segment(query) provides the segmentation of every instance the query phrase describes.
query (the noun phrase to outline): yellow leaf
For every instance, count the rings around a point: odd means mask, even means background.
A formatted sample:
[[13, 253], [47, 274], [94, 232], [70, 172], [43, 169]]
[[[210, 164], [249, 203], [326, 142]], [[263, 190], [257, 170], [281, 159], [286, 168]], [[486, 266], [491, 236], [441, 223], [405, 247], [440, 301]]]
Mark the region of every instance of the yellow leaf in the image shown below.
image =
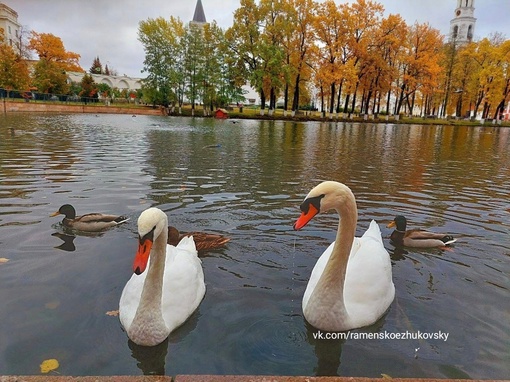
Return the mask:
[[112, 311], [108, 311], [107, 310], [106, 315], [113, 316], [118, 316], [119, 314], [119, 310], [116, 310]]
[[57, 369], [59, 366], [59, 364], [57, 360], [55, 359], [47, 359], [49, 360], [44, 360], [40, 366], [41, 372], [44, 373], [48, 373], [53, 370]]
[[60, 302], [58, 301], [53, 301], [46, 303], [45, 306], [46, 309], [56, 309], [60, 304]]
[[0, 263], [5, 263], [9, 261], [9, 259], [5, 258], [0, 258]]
[[385, 379], [392, 379], [392, 378], [391, 376], [387, 374], [381, 373], [382, 378]]

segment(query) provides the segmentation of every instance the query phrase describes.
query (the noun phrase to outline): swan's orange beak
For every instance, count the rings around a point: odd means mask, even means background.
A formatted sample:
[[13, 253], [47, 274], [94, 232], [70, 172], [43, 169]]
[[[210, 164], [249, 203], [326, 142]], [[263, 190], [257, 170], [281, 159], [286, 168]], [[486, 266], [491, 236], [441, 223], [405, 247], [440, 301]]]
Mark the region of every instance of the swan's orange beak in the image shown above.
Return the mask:
[[313, 204], [310, 204], [307, 212], [302, 211], [301, 215], [295, 223], [293, 227], [294, 227], [294, 230], [299, 230], [305, 226], [319, 211]]
[[139, 244], [137, 252], [135, 256], [134, 264], [133, 265], [133, 269], [135, 274], [139, 275], [144, 272], [147, 266], [148, 261], [150, 252], [153, 244], [153, 239], [144, 237], [139, 239]]

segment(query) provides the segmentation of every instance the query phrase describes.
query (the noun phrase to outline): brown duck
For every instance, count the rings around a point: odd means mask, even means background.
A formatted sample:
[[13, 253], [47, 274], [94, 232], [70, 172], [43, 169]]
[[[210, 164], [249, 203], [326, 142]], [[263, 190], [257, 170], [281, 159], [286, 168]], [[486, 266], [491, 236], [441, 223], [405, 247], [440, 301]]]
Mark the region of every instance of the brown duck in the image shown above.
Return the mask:
[[90, 232], [99, 232], [126, 222], [129, 218], [125, 216], [112, 215], [100, 213], [91, 213], [79, 216], [76, 216], [76, 210], [71, 204], [65, 204], [60, 207], [59, 210], [51, 214], [50, 217], [56, 216], [61, 214], [65, 216], [62, 222], [63, 226], [68, 228], [75, 229], [79, 231]]
[[431, 248], [444, 247], [457, 241], [453, 237], [453, 236], [440, 233], [435, 233], [419, 229], [407, 230], [407, 221], [405, 217], [401, 215], [397, 215], [394, 220], [387, 225], [387, 228], [397, 227], [392, 233], [390, 237], [391, 241], [396, 245], [419, 248]]
[[221, 235], [201, 232], [194, 232], [180, 233], [178, 229], [172, 226], [168, 226], [168, 238], [167, 243], [171, 245], [175, 246], [179, 243], [182, 238], [192, 236], [194, 240], [197, 251], [212, 250], [220, 247], [226, 244], [231, 239]]

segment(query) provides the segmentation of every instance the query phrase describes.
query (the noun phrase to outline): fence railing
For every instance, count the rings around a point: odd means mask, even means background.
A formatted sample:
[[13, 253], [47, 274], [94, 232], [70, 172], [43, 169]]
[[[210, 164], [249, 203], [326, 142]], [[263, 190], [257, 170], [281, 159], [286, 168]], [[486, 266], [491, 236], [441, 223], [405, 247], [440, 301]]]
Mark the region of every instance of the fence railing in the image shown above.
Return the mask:
[[85, 97], [74, 94], [72, 95], [57, 94], [43, 93], [32, 91], [9, 90], [9, 89], [0, 88], [0, 99], [9, 99], [28, 102], [55, 102], [68, 104], [69, 103], [73, 103], [88, 104], [93, 103], [122, 104], [139, 104], [139, 99], [128, 98], [100, 97], [102, 96], [89, 97]]

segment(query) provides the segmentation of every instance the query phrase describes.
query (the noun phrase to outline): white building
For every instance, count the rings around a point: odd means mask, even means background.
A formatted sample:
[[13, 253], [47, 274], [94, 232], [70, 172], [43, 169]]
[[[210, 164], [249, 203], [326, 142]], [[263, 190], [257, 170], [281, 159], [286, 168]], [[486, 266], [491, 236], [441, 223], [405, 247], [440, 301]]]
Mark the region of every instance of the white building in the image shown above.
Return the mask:
[[18, 21], [18, 14], [12, 9], [6, 5], [0, 2], [0, 27], [3, 31], [2, 35], [4, 43], [5, 43], [13, 47], [15, 51], [19, 54], [20, 52], [21, 25]]
[[69, 82], [74, 83], [80, 83], [82, 79], [85, 74], [89, 74], [93, 79], [96, 84], [105, 84], [112, 88], [131, 90], [137, 90], [141, 89], [143, 79], [125, 76], [115, 76], [100, 74], [94, 74], [82, 72], [66, 72]]
[[457, 6], [455, 10], [454, 18], [450, 22], [450, 26], [449, 41], [453, 41], [461, 45], [472, 41], [474, 36], [474, 32], [476, 20], [474, 16], [474, 0], [457, 0]]

